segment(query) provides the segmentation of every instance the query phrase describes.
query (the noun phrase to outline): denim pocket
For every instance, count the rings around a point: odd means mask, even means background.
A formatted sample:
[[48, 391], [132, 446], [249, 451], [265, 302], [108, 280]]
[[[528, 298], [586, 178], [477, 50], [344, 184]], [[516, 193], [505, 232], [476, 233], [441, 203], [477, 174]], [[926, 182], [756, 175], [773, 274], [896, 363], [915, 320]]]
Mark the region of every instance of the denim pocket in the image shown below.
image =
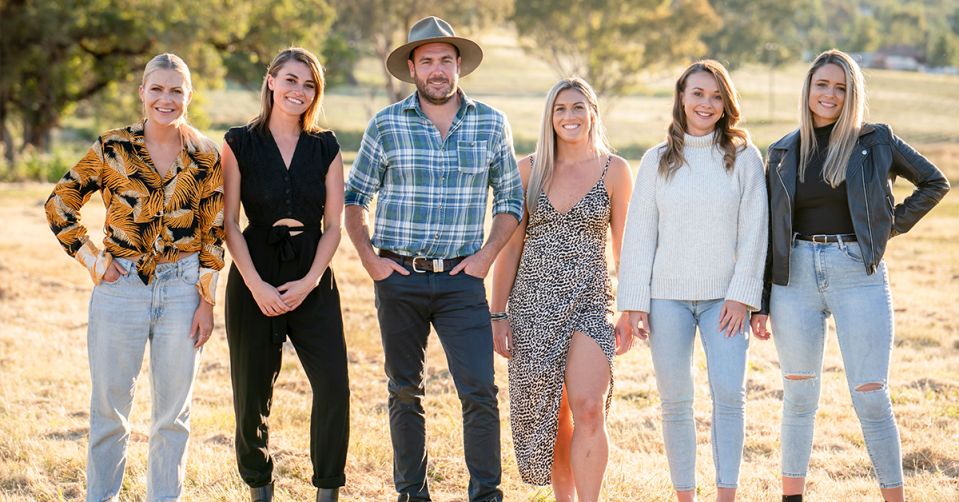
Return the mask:
[[857, 263], [864, 263], [864, 261], [859, 243], [857, 242], [847, 242], [843, 247], [842, 251], [845, 256], [851, 260]]
[[115, 281], [109, 282], [102, 278], [101, 277], [100, 284], [107, 285], [114, 285], [119, 283], [132, 275], [136, 275], [135, 263], [129, 259], [118, 257], [114, 257], [113, 262], [117, 264], [121, 269], [127, 272], [127, 275], [120, 274]]
[[473, 175], [481, 173], [487, 170], [489, 166], [488, 160], [487, 141], [457, 141], [458, 163], [458, 168], [461, 173], [466, 174]]

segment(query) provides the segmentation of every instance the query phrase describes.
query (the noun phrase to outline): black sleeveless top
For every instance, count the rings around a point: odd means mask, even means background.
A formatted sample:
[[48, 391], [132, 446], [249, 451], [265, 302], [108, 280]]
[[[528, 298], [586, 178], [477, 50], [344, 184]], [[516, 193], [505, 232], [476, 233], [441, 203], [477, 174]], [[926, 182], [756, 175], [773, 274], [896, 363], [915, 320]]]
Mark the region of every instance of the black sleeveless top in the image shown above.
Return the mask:
[[[224, 137], [236, 158], [241, 176], [241, 201], [251, 225], [261, 227], [270, 227], [277, 221], [284, 218], [293, 218], [302, 223], [304, 227], [320, 229], [325, 205], [326, 194], [325, 177], [332, 162], [339, 152], [339, 145], [332, 131], [314, 133], [301, 132], [288, 171], [272, 135], [264, 137], [254, 128], [247, 126], [230, 128]], [[343, 187], [331, 187], [335, 190], [343, 190]]]

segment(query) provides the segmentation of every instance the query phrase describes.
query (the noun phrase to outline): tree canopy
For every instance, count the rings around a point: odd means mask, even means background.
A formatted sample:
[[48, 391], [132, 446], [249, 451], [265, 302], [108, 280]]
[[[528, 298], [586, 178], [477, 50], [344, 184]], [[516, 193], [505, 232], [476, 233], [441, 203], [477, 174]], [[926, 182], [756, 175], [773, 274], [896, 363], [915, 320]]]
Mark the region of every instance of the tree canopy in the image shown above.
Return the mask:
[[268, 63], [279, 49], [298, 44], [318, 54], [327, 67], [328, 85], [357, 84], [351, 69], [359, 57], [372, 56], [382, 62], [383, 83], [390, 100], [399, 101], [408, 89], [391, 78], [385, 67], [386, 56], [404, 41], [413, 22], [432, 14], [450, 21], [463, 36], [511, 22], [524, 49], [548, 62], [559, 76], [579, 75], [589, 80], [602, 95], [617, 95], [634, 91], [644, 70], [682, 65], [696, 58], [711, 57], [732, 65], [763, 61], [768, 49], [774, 48], [778, 61], [800, 60], [832, 47], [850, 52], [871, 51], [894, 45], [907, 45], [920, 52], [926, 64], [959, 66], [959, 0], [531, 0], [479, 0], [464, 3], [435, 0], [206, 0], [199, 2], [169, 0], [0, 0], [0, 138], [13, 154], [9, 126], [21, 125], [24, 145], [45, 148], [52, 128], [81, 105], [116, 119], [134, 120], [139, 111], [135, 90], [145, 63], [157, 53], [172, 52], [182, 57], [192, 69], [194, 85], [200, 89], [220, 85], [225, 78], [250, 88], [258, 87]]
[[600, 95], [616, 95], [631, 91], [640, 71], [683, 60], [702, 54], [706, 48], [700, 38], [719, 28], [719, 18], [706, 0], [680, 0], [672, 2], [657, 0], [597, 0], [589, 2], [574, 0], [526, 0], [517, 3], [512, 17], [525, 50], [545, 60], [560, 78], [579, 76], [588, 80]]
[[[172, 52], [184, 59], [190, 67], [195, 88], [216, 85], [226, 76], [244, 83], [257, 82], [262, 78], [265, 67], [278, 50], [295, 43], [317, 52], [335, 15], [325, 0], [206, 0], [201, 3], [176, 0], [4, 0], [0, 8], [0, 120], [3, 140], [11, 151], [7, 127], [12, 114], [22, 121], [24, 144], [44, 149], [51, 129], [80, 102], [123, 86], [135, 88], [146, 62], [158, 53]], [[129, 113], [134, 115], [138, 112], [135, 106]]]

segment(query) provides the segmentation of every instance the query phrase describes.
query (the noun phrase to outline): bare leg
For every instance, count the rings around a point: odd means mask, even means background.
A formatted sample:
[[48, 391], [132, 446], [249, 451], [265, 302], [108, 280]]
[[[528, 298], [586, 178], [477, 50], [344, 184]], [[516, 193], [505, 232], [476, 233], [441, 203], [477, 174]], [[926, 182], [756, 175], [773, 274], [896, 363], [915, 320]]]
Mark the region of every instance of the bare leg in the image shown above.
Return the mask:
[[805, 478], [782, 477], [783, 495], [800, 495], [804, 493]]
[[575, 502], [576, 491], [570, 464], [570, 445], [573, 434], [573, 423], [566, 392], [564, 385], [559, 418], [557, 436], [554, 447], [553, 462], [551, 470], [551, 482], [556, 502]]
[[581, 332], [574, 332], [567, 357], [565, 378], [567, 395], [574, 426], [570, 449], [570, 462], [579, 502], [594, 502], [598, 500], [608, 460], [609, 450], [605, 424], [605, 403], [611, 375], [609, 363], [604, 352], [596, 342]]
[[696, 497], [696, 490], [685, 490], [683, 491], [677, 491], [677, 497], [679, 502], [696, 502], [697, 498]]
[[904, 488], [900, 486], [900, 487], [888, 489], [880, 489], [884, 500], [888, 502], [904, 502]]
[[735, 501], [736, 495], [736, 488], [717, 488], [717, 502], [731, 502]]

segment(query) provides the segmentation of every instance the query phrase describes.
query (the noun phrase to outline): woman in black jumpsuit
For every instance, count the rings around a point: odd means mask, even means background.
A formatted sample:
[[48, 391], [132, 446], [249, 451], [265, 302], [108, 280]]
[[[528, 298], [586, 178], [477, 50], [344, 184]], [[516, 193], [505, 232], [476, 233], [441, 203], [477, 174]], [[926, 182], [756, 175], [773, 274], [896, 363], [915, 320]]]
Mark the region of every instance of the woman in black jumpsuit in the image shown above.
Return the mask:
[[[324, 86], [322, 70], [312, 53], [293, 47], [280, 53], [274, 60], [264, 81], [260, 115], [246, 126], [231, 128], [225, 136], [223, 159], [225, 184], [227, 243], [233, 260], [226, 291], [226, 325], [229, 344], [236, 419], [236, 452], [240, 476], [250, 488], [253, 502], [273, 499], [273, 464], [268, 445], [268, 427], [273, 387], [281, 366], [282, 344], [289, 336], [314, 391], [311, 424], [311, 456], [314, 472], [312, 483], [318, 488], [317, 501], [335, 501], [345, 481], [344, 469], [349, 435], [349, 392], [346, 352], [338, 290], [329, 264], [339, 242], [343, 204], [343, 163], [334, 134], [314, 126]], [[241, 234], [238, 222], [241, 201], [250, 224]]]

